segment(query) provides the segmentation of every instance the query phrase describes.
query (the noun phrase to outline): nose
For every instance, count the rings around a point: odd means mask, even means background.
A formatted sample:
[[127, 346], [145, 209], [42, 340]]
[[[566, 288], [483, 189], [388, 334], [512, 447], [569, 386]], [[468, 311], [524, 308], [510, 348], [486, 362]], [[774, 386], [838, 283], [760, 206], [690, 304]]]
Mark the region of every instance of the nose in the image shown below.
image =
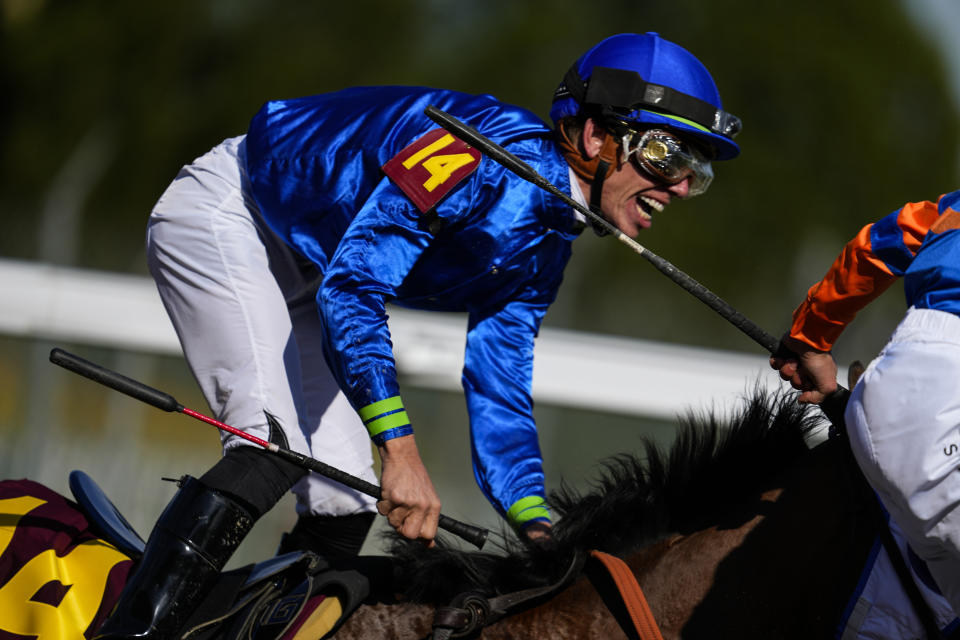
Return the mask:
[[680, 198], [686, 198], [689, 194], [692, 177], [688, 176], [678, 182], [669, 186], [668, 190], [674, 195]]

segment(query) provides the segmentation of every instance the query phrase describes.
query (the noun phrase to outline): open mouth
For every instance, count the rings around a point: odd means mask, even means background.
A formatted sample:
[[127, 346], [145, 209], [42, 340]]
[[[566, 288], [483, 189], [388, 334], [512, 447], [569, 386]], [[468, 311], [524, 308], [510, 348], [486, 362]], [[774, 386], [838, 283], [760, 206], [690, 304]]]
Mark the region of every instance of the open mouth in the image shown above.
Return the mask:
[[635, 200], [637, 210], [644, 221], [650, 221], [654, 212], [658, 213], [663, 211], [665, 207], [664, 204], [654, 199], [644, 195], [638, 195]]

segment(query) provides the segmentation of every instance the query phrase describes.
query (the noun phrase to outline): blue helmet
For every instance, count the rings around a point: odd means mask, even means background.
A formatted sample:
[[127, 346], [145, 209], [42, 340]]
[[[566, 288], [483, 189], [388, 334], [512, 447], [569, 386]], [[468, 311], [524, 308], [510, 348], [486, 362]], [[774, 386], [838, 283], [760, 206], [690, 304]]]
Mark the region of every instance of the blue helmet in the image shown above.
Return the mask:
[[701, 142], [716, 160], [732, 159], [739, 154], [739, 147], [732, 139], [741, 129], [740, 120], [722, 109], [720, 96], [712, 77], [703, 64], [683, 48], [650, 32], [645, 34], [619, 34], [606, 38], [589, 50], [574, 63], [555, 92], [550, 115], [555, 124], [563, 117], [581, 115], [600, 117], [607, 128], [640, 124], [666, 126]]

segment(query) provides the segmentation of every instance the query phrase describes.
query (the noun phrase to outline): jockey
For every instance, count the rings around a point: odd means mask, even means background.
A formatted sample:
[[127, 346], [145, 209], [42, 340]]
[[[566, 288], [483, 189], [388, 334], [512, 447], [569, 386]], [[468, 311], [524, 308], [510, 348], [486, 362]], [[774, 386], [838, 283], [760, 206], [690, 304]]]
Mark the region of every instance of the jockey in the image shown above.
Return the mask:
[[373, 482], [371, 439], [380, 456], [382, 497], [378, 503], [229, 435], [223, 436], [224, 457], [200, 478], [187, 480], [155, 525], [143, 561], [98, 638], [165, 637], [183, 622], [253, 522], [293, 487], [299, 518], [280, 550], [308, 549], [332, 558], [356, 555], [378, 510], [403, 537], [431, 542], [436, 534], [440, 501], [422, 462], [399, 389], [385, 304], [425, 310], [468, 313], [463, 383], [469, 415], [475, 476], [482, 492], [515, 529], [533, 540], [549, 540], [550, 522], [531, 398], [533, 344], [546, 310], [554, 300], [575, 239], [587, 224], [583, 216], [436, 126], [423, 113], [434, 104], [511, 151], [560, 188], [633, 237], [673, 200], [703, 193], [713, 177], [711, 161], [736, 157], [739, 120], [724, 111], [711, 75], [691, 53], [653, 33], [616, 35], [600, 42], [574, 64], [555, 93], [551, 128], [530, 112], [483, 95], [414, 87], [366, 87], [267, 103], [253, 118], [246, 135], [229, 139], [184, 168], [156, 204], [147, 231], [148, 264], [190, 367], [216, 417], [222, 421]]
[[806, 298], [794, 312], [792, 328], [781, 342], [796, 357], [772, 356], [771, 365], [801, 393], [799, 401], [818, 403], [836, 388], [837, 366], [829, 350], [857, 312], [887, 289], [899, 277], [903, 277], [908, 311], [877, 358], [870, 363], [851, 394], [845, 416], [851, 447], [861, 469], [915, 552], [926, 562], [935, 581], [955, 612], [960, 613], [960, 454], [960, 231], [960, 190], [940, 197], [938, 202], [910, 203], [862, 229], [844, 248], [823, 279], [809, 289]]

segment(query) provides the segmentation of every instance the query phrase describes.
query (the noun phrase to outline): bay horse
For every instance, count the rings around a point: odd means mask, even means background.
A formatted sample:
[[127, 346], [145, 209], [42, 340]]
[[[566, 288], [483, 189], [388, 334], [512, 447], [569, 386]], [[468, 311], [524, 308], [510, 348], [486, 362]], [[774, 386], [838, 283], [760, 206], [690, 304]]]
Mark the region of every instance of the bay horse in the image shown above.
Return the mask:
[[[448, 604], [455, 594], [472, 591], [493, 595], [550, 584], [565, 571], [576, 551], [596, 549], [624, 558], [639, 582], [665, 640], [681, 638], [802, 639], [833, 638], [878, 530], [868, 491], [842, 437], [810, 447], [806, 441], [820, 414], [797, 403], [793, 394], [757, 390], [731, 415], [688, 414], [669, 450], [646, 440], [641, 455], [620, 455], [605, 462], [600, 477], [583, 493], [563, 486], [551, 495], [550, 504], [560, 517], [554, 527], [555, 546], [545, 550], [530, 547], [508, 536], [500, 553], [467, 552], [442, 544], [432, 549], [395, 539], [393, 580], [378, 585], [382, 592], [355, 611], [333, 636], [340, 640], [367, 638], [401, 639], [429, 637], [435, 606]], [[472, 637], [512, 640], [637, 637], [629, 626], [620, 624], [592, 579], [583, 574], [551, 598], [490, 625]]]

